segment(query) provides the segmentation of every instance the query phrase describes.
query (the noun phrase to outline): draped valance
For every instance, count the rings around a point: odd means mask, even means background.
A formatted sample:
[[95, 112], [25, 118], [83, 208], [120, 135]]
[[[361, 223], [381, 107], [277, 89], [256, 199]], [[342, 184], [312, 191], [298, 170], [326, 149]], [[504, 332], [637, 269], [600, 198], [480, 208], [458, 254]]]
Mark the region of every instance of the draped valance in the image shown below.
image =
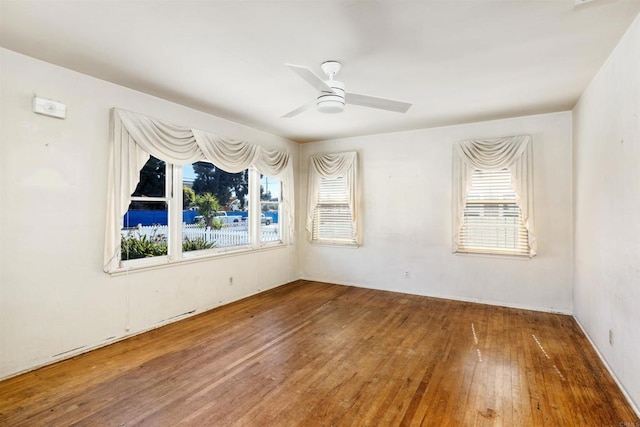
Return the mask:
[[459, 141], [454, 144], [453, 152], [453, 210], [454, 214], [453, 233], [453, 248], [454, 252], [458, 250], [460, 232], [464, 224], [464, 211], [466, 198], [471, 186], [471, 181], [474, 170], [498, 171], [507, 168], [511, 174], [511, 183], [516, 195], [516, 202], [521, 211], [523, 224], [528, 233], [530, 252], [530, 256], [536, 255], [537, 249], [533, 211], [533, 176], [532, 161], [533, 163], [531, 135], [519, 135], [508, 137], [489, 139], [482, 139]]
[[357, 185], [358, 169], [357, 152], [346, 152], [344, 153], [337, 153], [316, 155], [310, 156], [309, 166], [307, 210], [306, 228], [309, 240], [311, 240], [313, 229], [313, 216], [317, 205], [321, 178], [330, 178], [344, 177], [352, 218], [355, 241], [359, 243], [358, 216], [358, 207], [359, 203], [357, 199], [359, 193], [356, 189]]
[[261, 174], [280, 179], [283, 185], [283, 200], [284, 208], [288, 215], [290, 243], [293, 239], [294, 221], [294, 178], [292, 161], [288, 152], [274, 149], [269, 149], [244, 141], [222, 137], [211, 132], [176, 125], [140, 114], [115, 108], [111, 111], [107, 213], [104, 260], [103, 268], [107, 272], [117, 269], [119, 265], [120, 249], [120, 231], [123, 226], [123, 219], [131, 200], [131, 195], [137, 186], [140, 171], [151, 156], [177, 166], [203, 161], [211, 162], [224, 171], [231, 173], [240, 172], [250, 167], [255, 167]]

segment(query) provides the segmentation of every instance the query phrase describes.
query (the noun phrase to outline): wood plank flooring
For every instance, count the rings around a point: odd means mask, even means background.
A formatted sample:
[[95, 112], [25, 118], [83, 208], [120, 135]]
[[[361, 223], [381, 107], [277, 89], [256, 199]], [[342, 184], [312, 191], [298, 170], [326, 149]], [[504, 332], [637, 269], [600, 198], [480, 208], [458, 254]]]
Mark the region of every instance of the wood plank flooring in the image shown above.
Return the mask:
[[299, 281], [0, 383], [0, 426], [42, 425], [125, 426], [133, 425], [166, 426], [325, 426], [348, 425], [394, 426], [634, 426], [640, 423], [571, 316], [520, 310], [305, 281]]

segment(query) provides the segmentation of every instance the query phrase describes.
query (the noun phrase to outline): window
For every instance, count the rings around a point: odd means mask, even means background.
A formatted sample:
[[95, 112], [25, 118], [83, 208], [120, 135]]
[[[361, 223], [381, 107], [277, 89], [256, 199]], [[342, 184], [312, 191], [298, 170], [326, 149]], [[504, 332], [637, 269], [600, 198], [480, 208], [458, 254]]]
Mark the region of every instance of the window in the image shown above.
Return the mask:
[[[241, 140], [226, 138], [210, 132], [184, 127], [120, 109], [112, 109], [106, 221], [103, 270], [108, 273], [116, 273], [132, 267], [175, 263], [189, 257], [201, 257], [220, 252], [258, 249], [264, 243], [283, 244], [281, 226], [286, 225], [290, 241], [294, 227], [293, 167], [288, 151], [266, 148]], [[260, 173], [274, 177], [272, 196], [260, 200]], [[269, 219], [261, 222], [262, 208]], [[271, 233], [270, 238], [264, 235], [267, 228]]]
[[131, 202], [123, 220], [124, 225], [121, 231], [121, 260], [131, 260], [164, 256], [168, 255], [168, 226], [169, 199], [170, 189], [166, 187], [170, 182], [167, 178], [167, 167], [166, 163], [152, 156], [146, 163], [140, 172], [140, 179], [135, 190], [131, 195]]
[[274, 242], [282, 242], [281, 232], [281, 219], [283, 214], [282, 201], [282, 184], [279, 179], [266, 176], [262, 176], [260, 183], [260, 208], [261, 216], [260, 239], [263, 244]]
[[359, 225], [358, 211], [359, 199], [359, 189], [357, 155], [356, 151], [344, 153], [316, 155], [310, 157], [308, 189], [307, 225], [306, 225], [308, 240], [312, 243], [325, 243], [343, 245], [353, 245], [357, 246], [360, 242], [358, 229]]
[[464, 223], [460, 235], [459, 252], [500, 253], [514, 255], [528, 255], [530, 250], [528, 242], [528, 233], [522, 222], [522, 213], [517, 204], [515, 192], [512, 187], [511, 173], [507, 168], [497, 171], [486, 171], [475, 169], [472, 176], [470, 189], [467, 195], [464, 210]]
[[[179, 168], [151, 156], [140, 173], [140, 181], [131, 196], [131, 202], [123, 220], [124, 225], [121, 231], [121, 261], [141, 260], [132, 264], [150, 264], [150, 259], [169, 255], [173, 260], [195, 251], [211, 250], [217, 252], [249, 246], [249, 176], [258, 175], [249, 169], [239, 173], [228, 173], [207, 162], [199, 162]], [[173, 182], [182, 181], [181, 191], [175, 192], [183, 197], [171, 197]], [[180, 244], [172, 245], [172, 241], [180, 241]]]
[[250, 244], [249, 231], [250, 218], [249, 211], [249, 176], [254, 174], [249, 169], [236, 173], [229, 173], [208, 162], [197, 162], [183, 167], [183, 217], [182, 229], [183, 251], [187, 252], [214, 249], [218, 251], [234, 249], [245, 247]]
[[453, 251], [459, 253], [473, 253], [532, 257], [536, 255], [537, 245], [535, 234], [533, 207], [533, 178], [531, 137], [526, 135], [484, 140], [468, 140], [455, 143], [453, 149]]
[[345, 181], [344, 177], [330, 178], [321, 178], [318, 199], [314, 214], [312, 240], [316, 242], [343, 242], [349, 244], [355, 244], [353, 229], [353, 223]]

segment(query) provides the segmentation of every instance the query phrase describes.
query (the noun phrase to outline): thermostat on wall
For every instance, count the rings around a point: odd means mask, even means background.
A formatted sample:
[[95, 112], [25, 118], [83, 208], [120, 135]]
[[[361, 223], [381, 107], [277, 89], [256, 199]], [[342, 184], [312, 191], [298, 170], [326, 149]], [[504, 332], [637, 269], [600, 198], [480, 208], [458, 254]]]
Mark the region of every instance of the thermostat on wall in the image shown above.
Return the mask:
[[66, 118], [66, 105], [58, 102], [38, 97], [33, 97], [33, 111], [36, 113], [62, 119]]

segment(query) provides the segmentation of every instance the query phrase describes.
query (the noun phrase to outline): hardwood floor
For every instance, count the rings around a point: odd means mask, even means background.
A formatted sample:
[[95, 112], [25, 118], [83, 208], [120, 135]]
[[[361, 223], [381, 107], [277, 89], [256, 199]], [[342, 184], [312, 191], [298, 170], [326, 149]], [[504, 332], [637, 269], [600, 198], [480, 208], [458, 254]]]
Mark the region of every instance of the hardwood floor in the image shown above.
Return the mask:
[[634, 426], [640, 423], [571, 316], [558, 315], [311, 282], [299, 281], [0, 383], [0, 425], [174, 426], [179, 424], [203, 426], [332, 426], [336, 425], [517, 426]]

